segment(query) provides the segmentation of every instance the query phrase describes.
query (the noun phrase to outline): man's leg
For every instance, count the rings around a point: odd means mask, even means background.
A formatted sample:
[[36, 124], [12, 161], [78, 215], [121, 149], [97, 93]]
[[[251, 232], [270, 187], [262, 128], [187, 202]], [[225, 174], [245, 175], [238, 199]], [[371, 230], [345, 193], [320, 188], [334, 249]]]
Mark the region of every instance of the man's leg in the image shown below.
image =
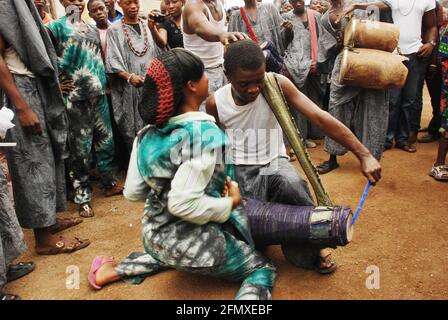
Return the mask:
[[269, 202], [275, 202], [285, 204], [304, 206], [314, 206], [314, 202], [311, 196], [307, 182], [303, 178], [295, 167], [285, 158], [279, 158], [272, 161], [269, 166], [270, 175], [267, 176], [268, 185], [268, 189], [267, 193], [268, 199], [265, 199]]
[[[342, 156], [347, 153], [347, 149], [343, 146], [327, 136], [325, 139], [325, 145], [324, 150], [330, 154], [329, 160], [322, 163], [317, 166], [319, 174], [325, 174], [339, 168], [339, 164], [337, 162], [337, 156]], [[356, 98], [354, 98], [346, 104], [333, 107], [330, 105], [329, 113], [338, 120], [351, 129], [354, 115], [355, 106], [355, 102]]]
[[405, 85], [402, 90], [401, 114], [399, 118], [398, 126], [398, 130], [396, 134], [396, 147], [408, 152], [415, 152], [415, 149], [410, 145], [409, 140], [411, 132], [418, 132], [420, 125], [420, 118], [419, 105], [417, 98], [421, 93], [424, 68], [426, 63], [417, 57], [416, 54], [408, 56], [409, 60], [408, 67], [409, 72]]
[[70, 163], [70, 172], [75, 193], [74, 202], [80, 206], [80, 213], [82, 217], [92, 217], [94, 213], [87, 210], [81, 209], [82, 205], [90, 203], [92, 196], [92, 190], [90, 184], [90, 155], [92, 150], [92, 146], [95, 123], [95, 116], [94, 112], [96, 105], [97, 98], [93, 99], [76, 102], [67, 101], [67, 111], [69, 123]]
[[423, 104], [423, 90], [428, 64], [428, 59], [417, 58], [417, 64], [414, 72], [419, 75], [418, 84], [417, 88], [413, 114], [410, 127], [410, 144], [413, 144], [417, 142], [417, 135], [420, 128], [421, 119]]
[[384, 148], [384, 143], [387, 133], [389, 107], [388, 90], [373, 90], [365, 89], [359, 97], [354, 114], [353, 129], [358, 138], [367, 148], [377, 160], [381, 159]]
[[394, 146], [394, 142], [398, 129], [398, 124], [401, 112], [401, 89], [391, 89], [389, 96], [389, 111], [388, 126], [385, 144], [385, 149], [389, 149]]
[[435, 72], [431, 77], [427, 76], [426, 81], [427, 86], [431, 99], [431, 103], [433, 111], [433, 116], [428, 126], [428, 133], [417, 141], [421, 143], [428, 143], [440, 139], [440, 134], [439, 130], [441, 126], [440, 106], [441, 100], [442, 75], [440, 66], [438, 66], [435, 71]]
[[109, 196], [120, 193], [122, 189], [116, 185], [117, 179], [114, 173], [113, 163], [114, 157], [114, 145], [111, 120], [106, 96], [105, 95], [98, 98], [95, 108], [95, 117], [93, 137], [93, 145], [95, 150], [97, 161], [97, 167], [101, 175], [102, 184], [106, 189], [106, 195]]

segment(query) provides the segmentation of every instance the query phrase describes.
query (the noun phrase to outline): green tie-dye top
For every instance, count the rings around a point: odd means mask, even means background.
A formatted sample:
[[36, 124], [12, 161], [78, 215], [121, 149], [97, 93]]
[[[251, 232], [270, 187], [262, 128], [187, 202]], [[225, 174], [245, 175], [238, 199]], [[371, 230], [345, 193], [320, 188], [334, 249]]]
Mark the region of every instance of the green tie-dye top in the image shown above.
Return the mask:
[[69, 94], [68, 99], [71, 101], [78, 101], [87, 100], [94, 97], [105, 94], [106, 84], [106, 74], [102, 54], [99, 34], [94, 27], [84, 23], [73, 25], [66, 16], [49, 23], [48, 28], [56, 41], [56, 48], [58, 56], [58, 60], [59, 76], [61, 83], [66, 80], [73, 80], [73, 85], [77, 88]]
[[[137, 164], [140, 174], [148, 185], [155, 187], [152, 182], [153, 179], [172, 179], [175, 175], [182, 162], [201, 155], [201, 152], [214, 149], [222, 153], [217, 158], [217, 162], [214, 173], [204, 193], [213, 197], [221, 197], [222, 190], [227, 176], [234, 180], [234, 168], [229, 153], [226, 157], [225, 149], [230, 150], [230, 141], [223, 131], [212, 121], [208, 119], [209, 115], [198, 112], [193, 112], [176, 117], [177, 121], [170, 121], [162, 129], [154, 126], [148, 126], [139, 133], [139, 143], [137, 155]], [[242, 205], [233, 210], [228, 220], [240, 233], [252, 247], [253, 241], [250, 232], [248, 220]], [[186, 121], [178, 121], [181, 116]]]

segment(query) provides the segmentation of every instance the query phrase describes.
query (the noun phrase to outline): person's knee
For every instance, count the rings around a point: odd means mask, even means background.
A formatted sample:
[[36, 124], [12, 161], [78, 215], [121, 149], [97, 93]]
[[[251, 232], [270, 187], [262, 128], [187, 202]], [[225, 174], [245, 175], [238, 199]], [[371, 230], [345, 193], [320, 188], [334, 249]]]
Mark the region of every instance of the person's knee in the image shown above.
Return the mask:
[[271, 185], [274, 192], [281, 195], [280, 198], [285, 201], [292, 204], [309, 205], [313, 205], [313, 201], [309, 195], [309, 190], [307, 182], [296, 172], [288, 172], [288, 174], [282, 173], [281, 171], [273, 175], [272, 179], [273, 183]]

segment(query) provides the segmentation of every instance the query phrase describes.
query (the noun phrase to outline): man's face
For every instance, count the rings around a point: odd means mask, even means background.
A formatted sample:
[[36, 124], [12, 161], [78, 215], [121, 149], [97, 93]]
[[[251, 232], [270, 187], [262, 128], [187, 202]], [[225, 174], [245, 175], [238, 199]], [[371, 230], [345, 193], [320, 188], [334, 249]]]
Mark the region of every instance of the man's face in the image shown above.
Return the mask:
[[263, 88], [265, 83], [265, 63], [261, 67], [256, 70], [248, 70], [237, 68], [233, 73], [227, 75], [233, 89], [234, 98], [236, 98], [240, 103], [247, 104], [256, 100]]
[[109, 11], [113, 11], [115, 8], [115, 6], [116, 0], [104, 0], [104, 2], [106, 6]]
[[99, 1], [95, 1], [89, 5], [89, 16], [98, 24], [103, 24], [107, 22], [108, 16], [108, 10], [105, 4], [102, 0], [97, 0]]
[[304, 0], [289, 0], [289, 1], [293, 8], [294, 12], [299, 13], [300, 13], [304, 12], [305, 8]]
[[167, 14], [172, 17], [178, 17], [182, 12], [182, 10], [184, 3], [182, 0], [166, 0], [164, 1], [165, 5]]
[[77, 13], [81, 13], [84, 11], [85, 7], [85, 0], [60, 0], [60, 2], [62, 5], [66, 10], [69, 8], [73, 10], [79, 12]]
[[37, 8], [37, 9], [41, 10], [41, 9], [45, 8], [46, 4], [46, 0], [34, 0], [34, 3]]
[[322, 4], [320, 0], [313, 0], [310, 5], [310, 8], [316, 11], [321, 13], [323, 12], [323, 8]]
[[123, 10], [123, 13], [127, 16], [131, 18], [135, 18], [138, 16], [140, 8], [140, 4], [139, 0], [119, 0], [119, 2], [118, 2], [120, 6]]

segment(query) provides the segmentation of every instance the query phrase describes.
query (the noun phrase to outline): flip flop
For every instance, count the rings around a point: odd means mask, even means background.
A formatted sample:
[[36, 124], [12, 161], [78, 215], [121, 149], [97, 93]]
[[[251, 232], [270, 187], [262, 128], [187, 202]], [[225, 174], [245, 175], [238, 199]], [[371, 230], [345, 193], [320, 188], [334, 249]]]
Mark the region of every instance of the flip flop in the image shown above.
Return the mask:
[[93, 209], [90, 204], [91, 203], [83, 203], [85, 204], [80, 204], [79, 209], [79, 213], [80, 217], [85, 218], [93, 218], [95, 215]]
[[83, 222], [83, 219], [79, 218], [57, 218], [57, 222], [54, 226], [50, 227], [50, 231], [52, 234], [56, 234], [57, 233], [75, 226]]
[[113, 262], [113, 260], [109, 258], [105, 258], [102, 256], [97, 256], [93, 259], [90, 270], [88, 274], [88, 281], [91, 286], [95, 289], [98, 290], [102, 289], [102, 287], [96, 284], [96, 273], [101, 267], [107, 263], [109, 263]]
[[[318, 255], [317, 260], [314, 269], [317, 272], [321, 274], [329, 274], [335, 272], [337, 268], [337, 264], [333, 257], [331, 253], [324, 257]], [[331, 265], [327, 267], [321, 267], [322, 262], [327, 264]]]
[[55, 255], [65, 253], [72, 253], [87, 247], [90, 243], [89, 239], [82, 240], [76, 237], [75, 238], [76, 242], [75, 244], [71, 246], [67, 246], [64, 241], [58, 241], [55, 245], [55, 247], [49, 247], [42, 249], [36, 249], [36, 253], [40, 255]]
[[326, 161], [321, 164], [317, 166], [318, 173], [321, 174], [325, 174], [330, 172], [340, 167], [338, 163], [335, 164], [329, 161]]
[[31, 261], [27, 262], [21, 262], [17, 264], [11, 264], [8, 269], [7, 274], [7, 281], [8, 283], [19, 279], [32, 272], [35, 268], [35, 263]]

